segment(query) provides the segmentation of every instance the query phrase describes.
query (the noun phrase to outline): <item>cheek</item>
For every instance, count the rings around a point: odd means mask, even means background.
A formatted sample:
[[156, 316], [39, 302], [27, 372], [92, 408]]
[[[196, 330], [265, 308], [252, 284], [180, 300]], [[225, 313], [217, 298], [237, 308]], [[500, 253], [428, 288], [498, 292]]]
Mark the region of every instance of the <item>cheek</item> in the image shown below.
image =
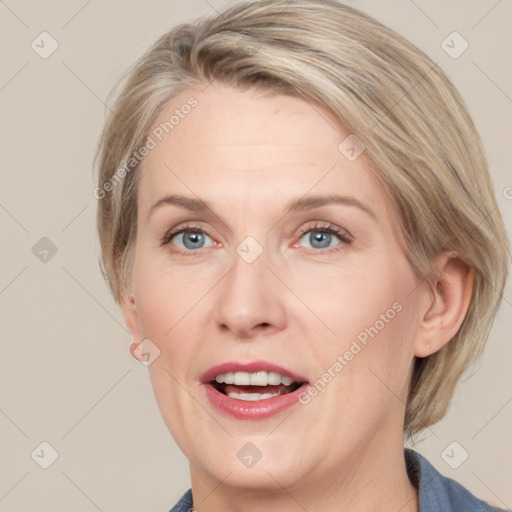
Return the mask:
[[141, 251], [134, 264], [134, 288], [141, 330], [146, 337], [164, 340], [172, 337], [173, 333], [180, 323], [193, 313], [197, 305], [206, 294], [211, 286], [210, 282], [207, 277], [194, 272], [186, 271], [178, 271], [169, 264], [165, 259], [162, 261], [149, 253], [145, 254]]
[[215, 281], [212, 273], [184, 271], [170, 265], [167, 261], [160, 263], [148, 251], [147, 255], [141, 254], [136, 261], [134, 267], [134, 285], [141, 336], [149, 339], [159, 348], [159, 357], [149, 366], [149, 370], [155, 395], [163, 411], [182, 407], [181, 388], [180, 384], [194, 385], [197, 357], [204, 348], [205, 332], [211, 332], [212, 313], [208, 300], [208, 293]]
[[141, 336], [149, 339], [158, 347], [159, 355], [148, 368], [154, 395], [165, 422], [176, 441], [183, 449], [187, 447], [187, 439], [190, 434], [185, 427], [183, 421], [177, 419], [193, 416], [195, 402], [190, 403], [189, 393], [193, 385], [194, 365], [197, 355], [200, 351], [200, 340], [205, 338], [198, 335], [198, 320], [205, 322], [204, 312], [199, 313], [202, 305], [201, 299], [209, 288], [203, 280], [185, 278], [183, 273], [171, 272], [164, 266], [157, 265], [152, 259], [140, 257], [134, 267], [134, 285]]
[[[314, 330], [313, 326], [328, 326], [318, 331], [317, 337], [321, 339], [314, 345], [319, 364], [317, 371], [325, 371], [333, 366], [342, 356], [343, 373], [360, 382], [380, 378], [392, 388], [401, 391], [406, 381], [413, 355], [413, 344], [417, 322], [413, 290], [415, 279], [406, 258], [395, 257], [392, 264], [391, 259], [369, 266], [352, 267], [350, 272], [340, 272], [322, 276], [323, 286], [300, 285], [296, 282], [297, 289], [304, 302], [313, 306], [319, 317], [308, 315], [308, 321], [302, 323], [304, 329]], [[379, 376], [372, 376], [371, 371]]]
[[[377, 328], [380, 332], [399, 316], [397, 312], [407, 295], [413, 288], [414, 278], [407, 265], [398, 262], [373, 260], [367, 264], [363, 262], [349, 266], [308, 268], [308, 272], [297, 272], [290, 283], [297, 296], [306, 304], [311, 306], [311, 313], [317, 313], [317, 320], [323, 321], [331, 330], [345, 338], [349, 335], [352, 337], [377, 323]], [[308, 315], [308, 320], [314, 321], [314, 315]]]

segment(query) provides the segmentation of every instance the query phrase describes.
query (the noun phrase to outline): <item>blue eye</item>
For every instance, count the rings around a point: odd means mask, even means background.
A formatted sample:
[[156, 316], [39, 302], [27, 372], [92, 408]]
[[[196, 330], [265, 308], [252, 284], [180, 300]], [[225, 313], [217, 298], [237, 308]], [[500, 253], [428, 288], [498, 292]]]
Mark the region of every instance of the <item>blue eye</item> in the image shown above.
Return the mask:
[[[350, 234], [342, 229], [332, 225], [327, 226], [313, 225], [303, 229], [296, 245], [307, 248], [322, 251], [342, 249], [343, 247], [352, 243], [352, 238]], [[167, 234], [161, 240], [161, 246], [167, 245], [176, 247], [174, 252], [179, 252], [183, 254], [193, 254], [201, 250], [213, 247], [221, 247], [222, 245], [215, 241], [197, 226], [187, 226]]]
[[190, 250], [201, 249], [207, 247], [213, 246], [213, 240], [205, 233], [201, 231], [193, 230], [183, 230], [179, 232], [171, 235], [168, 240], [169, 243], [172, 243], [181, 249]]
[[326, 232], [318, 231], [310, 231], [307, 235], [307, 239], [311, 246], [311, 247], [320, 249], [329, 247], [333, 238], [331, 234]]
[[343, 243], [347, 244], [351, 243], [351, 240], [347, 233], [335, 227], [332, 226], [328, 227], [322, 227], [310, 228], [304, 231], [299, 241], [300, 245], [304, 247], [316, 249], [327, 249], [335, 247]]

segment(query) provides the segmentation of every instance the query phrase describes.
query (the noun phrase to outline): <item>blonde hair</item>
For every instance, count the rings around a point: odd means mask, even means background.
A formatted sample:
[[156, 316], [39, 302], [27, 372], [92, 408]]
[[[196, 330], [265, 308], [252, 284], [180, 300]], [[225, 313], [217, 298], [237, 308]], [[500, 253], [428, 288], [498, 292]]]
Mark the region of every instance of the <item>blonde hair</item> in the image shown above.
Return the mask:
[[366, 14], [332, 0], [261, 0], [236, 5], [215, 16], [175, 27], [156, 42], [129, 71], [102, 133], [96, 157], [99, 169], [97, 222], [101, 247], [101, 266], [116, 302], [120, 302], [130, 280], [137, 223], [137, 179], [141, 158], [134, 158], [146, 142], [151, 126], [165, 103], [184, 89], [206, 85], [213, 80], [240, 88], [255, 87], [274, 93], [293, 95], [318, 102], [334, 113], [351, 133], [363, 142], [375, 173], [385, 182], [400, 212], [406, 254], [417, 276], [428, 281], [435, 256], [451, 250], [475, 270], [471, 304], [459, 332], [445, 347], [428, 357], [415, 359], [403, 429], [409, 436], [443, 418], [460, 376], [477, 359], [485, 343], [499, 303], [508, 272], [508, 241], [494, 195], [483, 147], [472, 120], [457, 90], [434, 62], [412, 44]]

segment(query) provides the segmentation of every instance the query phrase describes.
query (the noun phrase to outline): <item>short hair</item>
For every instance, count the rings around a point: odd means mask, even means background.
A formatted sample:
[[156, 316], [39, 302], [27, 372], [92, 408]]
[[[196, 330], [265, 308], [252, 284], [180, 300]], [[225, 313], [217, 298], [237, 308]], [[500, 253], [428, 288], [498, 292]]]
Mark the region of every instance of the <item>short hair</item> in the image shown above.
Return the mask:
[[212, 81], [241, 89], [254, 87], [272, 94], [292, 95], [321, 105], [333, 113], [347, 129], [365, 145], [365, 154], [375, 174], [384, 182], [399, 211], [406, 256], [419, 279], [429, 282], [434, 257], [449, 250], [475, 271], [470, 306], [458, 333], [440, 351], [414, 361], [405, 413], [404, 432], [409, 437], [444, 417], [459, 378], [479, 358], [498, 308], [508, 272], [509, 247], [505, 228], [496, 202], [482, 142], [460, 94], [437, 64], [404, 38], [366, 14], [333, 0], [261, 0], [237, 4], [214, 16], [201, 18], [192, 24], [180, 24], [162, 36], [128, 71], [104, 127], [96, 155], [98, 165], [97, 224], [101, 249], [100, 265], [117, 304], [130, 285], [137, 225], [137, 182], [143, 160], [138, 152], [146, 142], [153, 123], [167, 101], [187, 88], [204, 87]]

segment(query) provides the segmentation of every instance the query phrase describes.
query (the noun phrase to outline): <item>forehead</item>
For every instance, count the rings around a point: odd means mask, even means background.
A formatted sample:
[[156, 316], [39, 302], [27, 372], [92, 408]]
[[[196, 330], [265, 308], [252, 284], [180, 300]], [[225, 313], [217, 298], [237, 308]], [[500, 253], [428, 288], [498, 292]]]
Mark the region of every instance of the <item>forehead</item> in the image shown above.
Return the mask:
[[387, 209], [387, 200], [364, 154], [352, 161], [338, 146], [351, 135], [334, 115], [317, 104], [293, 96], [273, 95], [254, 89], [243, 91], [214, 83], [202, 91], [190, 89], [182, 92], [167, 103], [149, 132], [156, 145], [144, 159], [139, 187], [139, 206], [141, 211], [146, 210], [165, 193], [177, 193], [200, 197], [221, 203], [227, 191], [231, 192], [231, 204], [235, 206], [237, 200], [247, 208], [251, 202], [260, 206], [263, 200], [271, 204], [285, 203], [310, 191], [316, 193], [339, 193], [355, 195], [361, 200], [372, 203], [373, 208]]

